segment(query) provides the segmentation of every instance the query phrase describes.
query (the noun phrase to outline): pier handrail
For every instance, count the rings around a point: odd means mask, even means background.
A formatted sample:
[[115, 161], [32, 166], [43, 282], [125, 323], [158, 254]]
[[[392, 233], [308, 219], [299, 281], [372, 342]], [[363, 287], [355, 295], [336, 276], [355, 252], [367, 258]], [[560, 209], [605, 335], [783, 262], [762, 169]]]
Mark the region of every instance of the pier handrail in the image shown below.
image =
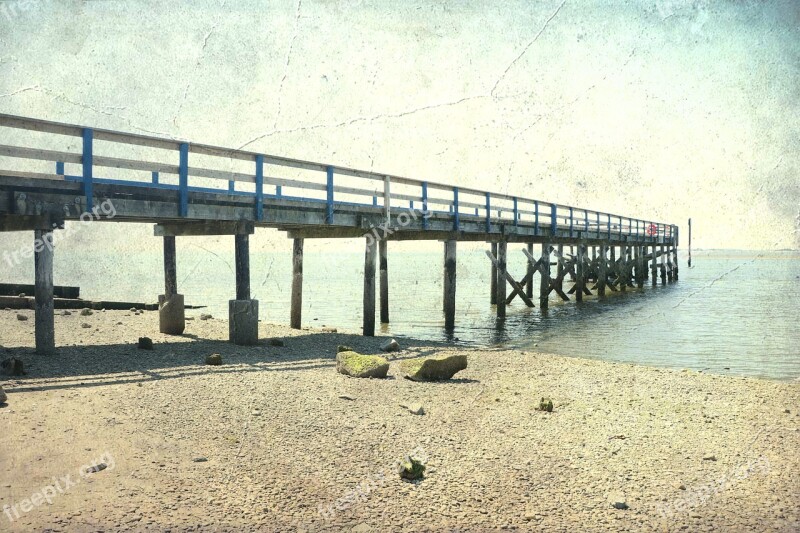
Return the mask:
[[[450, 214], [457, 230], [461, 218], [477, 217], [485, 219], [487, 234], [497, 224], [516, 224], [524, 218], [539, 227], [569, 229], [570, 234], [589, 236], [633, 235], [657, 238], [677, 236], [677, 227], [667, 223], [638, 219], [556, 203], [424, 180], [237, 149], [226, 148], [174, 139], [93, 128], [0, 113], [0, 127], [82, 138], [81, 153], [0, 144], [0, 156], [55, 163], [56, 170], [54, 174], [0, 170], [0, 174], [32, 178], [65, 179], [83, 182], [87, 208], [91, 210], [93, 183], [106, 183], [178, 190], [180, 194], [180, 213], [186, 216], [189, 191], [213, 192], [222, 194], [256, 196], [257, 202], [257, 221], [263, 217], [263, 198], [268, 197], [308, 201], [324, 201], [327, 205], [327, 222], [332, 225], [335, 200], [335, 193], [355, 196], [359, 201], [346, 203], [381, 208], [387, 211], [401, 207], [391, 203], [406, 200], [412, 209], [417, 201], [425, 211], [432, 205], [448, 209], [437, 213]], [[96, 141], [179, 152], [176, 164], [144, 160], [95, 155]], [[237, 172], [188, 165], [192, 154], [214, 158], [253, 162], [253, 172]], [[264, 175], [264, 165], [325, 173], [326, 179], [324, 183]], [[96, 176], [94, 167], [151, 172], [151, 181], [104, 179]], [[377, 182], [374, 189], [336, 185], [334, 179], [336, 175], [358, 178]], [[189, 177], [203, 178], [228, 182], [227, 189], [189, 187]], [[283, 195], [283, 188], [325, 192], [326, 199]], [[65, 163], [81, 165], [81, 175], [69, 175], [64, 170]], [[160, 174], [178, 175], [178, 185], [160, 182]], [[418, 188], [419, 193], [391, 192], [392, 185]], [[255, 184], [255, 192], [236, 190], [236, 183]], [[264, 194], [264, 185], [275, 186], [275, 195]], [[429, 196], [428, 191], [437, 191], [436, 196]]]

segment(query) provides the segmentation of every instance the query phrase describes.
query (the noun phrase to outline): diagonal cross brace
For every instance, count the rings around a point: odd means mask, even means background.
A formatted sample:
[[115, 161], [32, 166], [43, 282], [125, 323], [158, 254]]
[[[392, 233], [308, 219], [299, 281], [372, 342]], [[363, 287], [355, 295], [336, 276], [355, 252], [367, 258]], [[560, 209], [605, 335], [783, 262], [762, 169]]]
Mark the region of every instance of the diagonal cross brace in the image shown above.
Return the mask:
[[[503, 273], [505, 277], [508, 282], [512, 287], [514, 291], [512, 295], [518, 294], [523, 300], [528, 307], [534, 307], [534, 305], [530, 298], [525, 295], [523, 286], [516, 282], [506, 269]], [[495, 267], [499, 269], [498, 262], [494, 255], [488, 250], [486, 250], [486, 254], [495, 266]]]

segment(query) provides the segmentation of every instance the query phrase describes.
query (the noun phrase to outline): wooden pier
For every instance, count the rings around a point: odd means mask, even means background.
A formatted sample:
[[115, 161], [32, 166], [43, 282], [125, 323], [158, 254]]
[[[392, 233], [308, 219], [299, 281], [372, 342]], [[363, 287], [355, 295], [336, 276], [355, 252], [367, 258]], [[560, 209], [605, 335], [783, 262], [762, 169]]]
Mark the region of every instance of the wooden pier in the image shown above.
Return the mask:
[[[160, 328], [163, 333], [181, 334], [185, 326], [183, 295], [178, 292], [175, 238], [209, 235], [232, 235], [236, 261], [235, 297], [229, 304], [230, 341], [242, 345], [258, 343], [258, 302], [250, 296], [249, 237], [258, 228], [276, 228], [293, 239], [290, 325], [300, 329], [302, 322], [303, 253], [305, 239], [360, 238], [364, 240], [363, 335], [374, 335], [377, 293], [381, 322], [389, 322], [389, 241], [432, 240], [443, 242], [443, 308], [445, 329], [455, 325], [457, 241], [487, 242], [491, 273], [490, 302], [496, 305], [498, 319], [506, 316], [506, 307], [519, 298], [525, 306], [534, 307], [535, 275], [539, 275], [539, 307], [547, 308], [551, 291], [566, 301], [634, 287], [643, 287], [646, 279], [664, 284], [678, 280], [678, 227], [672, 224], [632, 218], [533, 199], [259, 153], [0, 114], [0, 231], [32, 231], [35, 267], [36, 351], [43, 354], [55, 351], [53, 309], [53, 232], [63, 230], [65, 221], [139, 222], [155, 224], [154, 235], [163, 241], [165, 291], [159, 298]], [[528, 267], [519, 281], [507, 268], [508, 253], [525, 253]], [[12, 266], [28, 255], [12, 253], [1, 259]], [[568, 290], [563, 284], [567, 275], [574, 283]]]

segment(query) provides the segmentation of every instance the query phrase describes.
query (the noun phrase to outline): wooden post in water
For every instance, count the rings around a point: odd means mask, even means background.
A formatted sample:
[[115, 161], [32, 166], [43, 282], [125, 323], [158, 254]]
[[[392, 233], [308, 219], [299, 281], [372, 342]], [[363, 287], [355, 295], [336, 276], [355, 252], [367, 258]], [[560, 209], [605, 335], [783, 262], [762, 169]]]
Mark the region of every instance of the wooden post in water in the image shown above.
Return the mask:
[[363, 302], [363, 336], [374, 336], [375, 330], [375, 286], [376, 260], [378, 244], [375, 239], [370, 236], [366, 238], [364, 277]]
[[163, 236], [163, 242], [165, 293], [159, 296], [159, 331], [164, 334], [181, 335], [185, 329], [185, 311], [184, 296], [177, 293], [176, 243], [175, 236]]
[[34, 230], [34, 249], [35, 283], [34, 291], [35, 301], [35, 353], [45, 355], [55, 353], [54, 317], [53, 257], [54, 253], [53, 234], [52, 230]]
[[[577, 275], [576, 269], [574, 269], [569, 272], [570, 279], [574, 284], [576, 281], [576, 273]], [[573, 262], [575, 259], [575, 253], [574, 246], [570, 245], [570, 257], [571, 255]]]
[[546, 242], [542, 243], [541, 252], [541, 264], [540, 269], [541, 274], [540, 278], [540, 307], [544, 310], [548, 308], [550, 285], [550, 244]]
[[[493, 262], [489, 262], [491, 263], [490, 278], [490, 305], [494, 305], [497, 304], [497, 283], [498, 277], [497, 268]], [[497, 253], [498, 247], [496, 242], [491, 242], [491, 252], [494, 257], [497, 258]]]
[[664, 246], [662, 243], [660, 246], [660, 273], [662, 285], [666, 285], [666, 276], [665, 255], [665, 251]]
[[294, 329], [301, 329], [302, 304], [303, 276], [303, 250], [304, 240], [296, 237], [293, 241], [293, 269], [291, 301], [290, 327]]
[[678, 281], [678, 273], [679, 269], [678, 258], [677, 245], [676, 245], [672, 247], [673, 253], [673, 277], [674, 281]]
[[583, 302], [583, 287], [585, 283], [585, 268], [584, 264], [585, 254], [585, 246], [581, 244], [577, 246], [576, 275], [575, 282], [576, 288], [575, 293], [577, 302]]
[[499, 241], [497, 244], [497, 248], [498, 252], [496, 257], [498, 262], [496, 280], [497, 286], [496, 297], [497, 301], [496, 305], [498, 318], [505, 318], [506, 314], [506, 290], [507, 286], [506, 275], [507, 245], [507, 241]]
[[620, 283], [619, 284], [621, 292], [626, 292], [627, 287], [628, 283], [628, 247], [624, 245], [620, 245], [620, 259], [618, 271], [620, 279]]
[[652, 245], [651, 268], [652, 285], [654, 288], [657, 284], [658, 275], [657, 272], [658, 267], [657, 266], [657, 259], [658, 255], [657, 250], [657, 245]]
[[444, 242], [445, 254], [444, 277], [444, 297], [445, 329], [450, 330], [454, 329], [455, 319], [456, 275], [456, 264], [457, 240], [448, 240]]
[[[529, 299], [533, 299], [533, 280], [534, 270], [533, 266], [530, 261], [526, 261], [527, 266], [526, 277], [529, 281], [525, 288], [526, 295]], [[532, 257], [533, 253], [533, 243], [527, 243], [527, 250]]]
[[638, 288], [643, 288], [644, 280], [644, 250], [642, 246], [637, 244], [635, 247], [636, 265], [636, 283]]
[[597, 284], [599, 297], [605, 297], [605, 293], [607, 280], [607, 246], [605, 243], [600, 245], [598, 268], [598, 275]]
[[384, 239], [379, 240], [379, 259], [380, 281], [380, 317], [381, 323], [389, 323], [389, 304], [388, 281], [388, 242]]

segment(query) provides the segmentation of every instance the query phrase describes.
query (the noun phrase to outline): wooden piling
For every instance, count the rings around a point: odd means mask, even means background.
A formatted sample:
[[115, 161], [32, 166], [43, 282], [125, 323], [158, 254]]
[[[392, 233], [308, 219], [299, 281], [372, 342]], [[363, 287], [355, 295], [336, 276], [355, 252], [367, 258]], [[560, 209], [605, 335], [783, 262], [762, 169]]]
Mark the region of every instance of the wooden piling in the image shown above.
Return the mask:
[[[525, 288], [526, 295], [529, 299], [533, 299], [533, 285], [534, 265], [529, 262], [531, 261], [526, 261], [527, 267], [526, 274], [526, 278], [528, 282]], [[530, 255], [533, 255], [533, 243], [527, 243], [527, 250]]]
[[53, 233], [49, 230], [34, 230], [34, 239], [35, 285], [34, 289], [35, 303], [35, 353], [46, 355], [55, 353], [54, 316], [53, 257], [54, 253], [53, 242]]
[[678, 250], [677, 246], [673, 246], [672, 251], [673, 249], [673, 277], [674, 281], [678, 281], [679, 262], [678, 261]]
[[507, 244], [505, 240], [497, 243], [497, 259], [496, 296], [497, 318], [505, 318], [506, 314], [506, 290], [507, 286], [506, 277]]
[[598, 294], [599, 297], [605, 297], [605, 293], [607, 280], [607, 250], [608, 246], [605, 244], [601, 244], [599, 248], [598, 278], [597, 282]]
[[664, 246], [663, 243], [660, 247], [660, 273], [662, 285], [666, 285], [667, 280], [666, 276], [665, 255]]
[[363, 303], [363, 336], [374, 336], [375, 330], [375, 287], [376, 261], [378, 245], [375, 239], [370, 236], [366, 238], [364, 276]]
[[636, 284], [638, 288], [643, 288], [644, 280], [644, 251], [641, 245], [636, 245], [635, 248], [636, 272], [635, 278], [636, 280]]
[[[497, 302], [497, 283], [498, 277], [497, 268], [493, 262], [491, 262], [490, 279], [490, 305], [495, 305]], [[497, 253], [498, 247], [496, 241], [491, 244], [491, 252], [494, 257], [497, 258]]]
[[164, 334], [181, 335], [185, 329], [185, 306], [183, 296], [177, 293], [176, 244], [175, 235], [170, 236], [163, 236], [164, 274], [165, 282], [165, 294], [159, 297], [159, 331]]
[[454, 329], [455, 319], [456, 275], [456, 250], [457, 240], [447, 240], [445, 243], [444, 289], [445, 329], [450, 330]]
[[303, 253], [304, 239], [296, 237], [293, 241], [293, 269], [291, 301], [290, 327], [294, 329], [301, 329], [302, 304], [303, 278]]
[[619, 286], [621, 292], [626, 292], [628, 281], [627, 271], [628, 267], [628, 247], [623, 244], [620, 248], [620, 258], [618, 268]]
[[541, 247], [540, 284], [540, 306], [543, 310], [548, 308], [549, 295], [550, 289], [550, 244], [545, 242]]
[[168, 299], [177, 293], [177, 281], [176, 258], [176, 242], [174, 236], [163, 236], [164, 267], [165, 283], [165, 297]]
[[236, 299], [241, 301], [250, 299], [250, 272], [249, 249], [249, 234], [235, 234], [235, 260], [236, 282]]
[[388, 242], [384, 239], [379, 240], [379, 260], [380, 282], [380, 317], [381, 323], [389, 323], [389, 304], [388, 281]]
[[658, 256], [657, 249], [657, 245], [652, 245], [651, 268], [651, 283], [654, 288], [657, 284], [658, 274], [657, 258]]
[[577, 302], [583, 302], [583, 287], [585, 283], [585, 267], [584, 263], [585, 257], [585, 245], [578, 245], [577, 249], [576, 270], [575, 282], [576, 288], [575, 293]]

